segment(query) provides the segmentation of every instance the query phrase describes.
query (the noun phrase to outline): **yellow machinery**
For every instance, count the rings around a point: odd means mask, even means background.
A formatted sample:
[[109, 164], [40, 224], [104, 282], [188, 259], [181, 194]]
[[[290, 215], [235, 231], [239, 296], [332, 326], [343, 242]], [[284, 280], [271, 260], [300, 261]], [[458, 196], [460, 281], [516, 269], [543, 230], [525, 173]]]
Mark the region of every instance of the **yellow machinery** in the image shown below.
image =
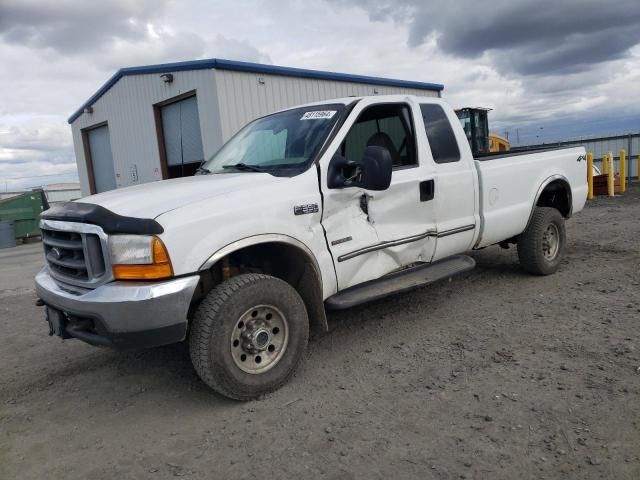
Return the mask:
[[505, 152], [510, 150], [510, 142], [505, 138], [495, 134], [489, 134], [488, 112], [492, 109], [481, 107], [464, 107], [456, 110], [456, 114], [464, 130], [474, 156], [482, 155], [494, 152]]
[[509, 141], [505, 138], [499, 135], [495, 134], [489, 134], [489, 152], [504, 152], [510, 150], [510, 145]]
[[480, 107], [466, 107], [455, 110], [457, 116], [464, 130], [474, 157], [480, 155], [485, 154], [489, 152], [488, 145], [489, 130], [488, 123], [488, 113], [492, 109]]

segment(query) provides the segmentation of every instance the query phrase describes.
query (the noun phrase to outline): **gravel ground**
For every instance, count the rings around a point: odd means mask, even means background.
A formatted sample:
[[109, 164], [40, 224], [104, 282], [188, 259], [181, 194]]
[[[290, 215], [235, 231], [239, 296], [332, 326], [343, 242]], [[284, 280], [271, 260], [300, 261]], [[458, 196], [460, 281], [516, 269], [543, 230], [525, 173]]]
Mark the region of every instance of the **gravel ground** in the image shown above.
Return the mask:
[[28, 245], [0, 254], [0, 471], [0, 479], [73, 479], [258, 478], [329, 478], [514, 479], [569, 478], [640, 479], [640, 190], [636, 187], [616, 199], [598, 198], [568, 223], [568, 253], [557, 274], [543, 278], [521, 274], [514, 249], [489, 248], [472, 254], [479, 266], [472, 272], [414, 292], [330, 316], [331, 332], [311, 342], [306, 361], [289, 385], [259, 401], [238, 404], [209, 391], [195, 375], [184, 345], [124, 354], [47, 337], [43, 310], [34, 305], [35, 295], [29, 285], [41, 258], [39, 246]]

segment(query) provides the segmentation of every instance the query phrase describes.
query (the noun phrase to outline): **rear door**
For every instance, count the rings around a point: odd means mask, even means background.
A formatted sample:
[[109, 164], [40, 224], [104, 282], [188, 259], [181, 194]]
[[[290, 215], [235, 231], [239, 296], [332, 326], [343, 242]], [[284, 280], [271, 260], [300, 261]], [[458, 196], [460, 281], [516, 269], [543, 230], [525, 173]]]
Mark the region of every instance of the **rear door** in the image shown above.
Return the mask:
[[465, 252], [472, 247], [477, 225], [479, 225], [477, 191], [477, 176], [472, 156], [465, 137], [461, 128], [453, 129], [452, 122], [458, 123], [458, 119], [450, 108], [445, 109], [441, 104], [433, 102], [420, 104], [421, 115], [435, 170], [436, 213], [438, 236], [434, 260], [445, 258], [451, 255]]
[[[322, 223], [326, 231], [338, 278], [339, 290], [378, 277], [416, 262], [429, 262], [435, 250], [435, 206], [433, 200], [433, 170], [428, 163], [419, 160], [420, 139], [415, 133], [419, 118], [419, 108], [407, 98], [398, 97], [398, 101], [383, 103], [378, 99], [365, 99], [358, 104], [324, 156], [320, 164], [324, 202]], [[370, 191], [357, 187], [329, 189], [327, 185], [327, 169], [333, 155], [338, 154], [350, 160], [362, 161], [365, 148], [372, 145], [383, 146], [389, 150], [393, 161], [393, 173], [390, 187], [384, 191]]]

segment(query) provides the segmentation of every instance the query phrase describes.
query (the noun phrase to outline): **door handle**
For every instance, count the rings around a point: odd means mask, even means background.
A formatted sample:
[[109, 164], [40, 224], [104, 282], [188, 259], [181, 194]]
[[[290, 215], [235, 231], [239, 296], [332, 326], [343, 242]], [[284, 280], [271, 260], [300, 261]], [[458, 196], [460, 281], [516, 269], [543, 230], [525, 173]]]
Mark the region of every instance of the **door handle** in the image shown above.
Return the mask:
[[435, 184], [433, 179], [420, 182], [419, 186], [420, 196], [420, 201], [423, 202], [431, 200], [434, 198], [435, 188]]

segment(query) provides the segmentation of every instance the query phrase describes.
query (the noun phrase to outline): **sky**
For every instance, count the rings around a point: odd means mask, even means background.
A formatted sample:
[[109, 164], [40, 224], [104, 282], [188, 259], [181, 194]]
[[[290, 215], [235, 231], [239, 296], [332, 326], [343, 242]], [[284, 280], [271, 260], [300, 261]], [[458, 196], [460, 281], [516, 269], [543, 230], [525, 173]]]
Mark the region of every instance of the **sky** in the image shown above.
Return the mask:
[[66, 119], [120, 67], [206, 58], [221, 58], [445, 84], [443, 96], [453, 107], [476, 106], [492, 108], [489, 118], [491, 130], [523, 145], [579, 137], [640, 131], [640, 1], [636, 0], [504, 0], [480, 1], [370, 0], [263, 1], [163, 0], [0, 0], [0, 187], [2, 191], [77, 180], [70, 126]]

